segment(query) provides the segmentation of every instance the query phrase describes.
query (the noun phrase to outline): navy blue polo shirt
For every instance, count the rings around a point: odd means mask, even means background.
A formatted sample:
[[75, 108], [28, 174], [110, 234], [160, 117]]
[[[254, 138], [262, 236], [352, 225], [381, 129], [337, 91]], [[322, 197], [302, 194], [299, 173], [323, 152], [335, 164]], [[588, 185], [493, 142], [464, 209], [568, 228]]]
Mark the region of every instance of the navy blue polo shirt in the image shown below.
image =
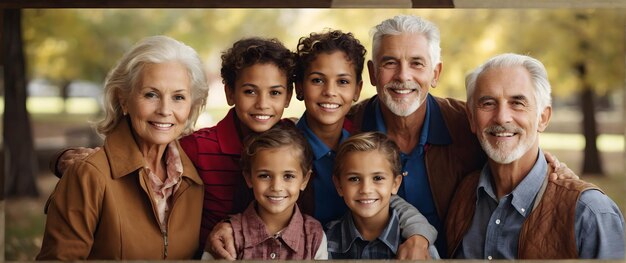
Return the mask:
[[[425, 153], [428, 149], [429, 145], [448, 145], [452, 143], [452, 140], [438, 105], [432, 95], [428, 94], [426, 101], [426, 109], [425, 120], [420, 135], [419, 142], [413, 150], [409, 153], [401, 153], [402, 172], [406, 172], [399, 190], [398, 194], [411, 204], [417, 208], [438, 231], [438, 237], [435, 243], [440, 255], [446, 255], [445, 242], [445, 233], [442, 220], [438, 215], [434, 202], [428, 178], [425, 162]], [[387, 131], [380, 106], [380, 101], [377, 95], [372, 98], [372, 102], [367, 105], [361, 131], [378, 131], [386, 134]]]
[[[313, 216], [324, 226], [329, 222], [337, 219], [346, 213], [347, 207], [343, 199], [338, 194], [332, 180], [332, 171], [336, 155], [335, 151], [332, 150], [319, 139], [309, 127], [306, 120], [306, 111], [299, 120], [296, 126], [299, 130], [303, 131], [304, 136], [307, 140], [312, 149], [314, 157], [313, 164], [313, 172], [312, 181], [314, 192], [315, 211]], [[342, 133], [340, 139], [340, 143], [347, 139], [349, 136], [348, 130], [342, 129]]]

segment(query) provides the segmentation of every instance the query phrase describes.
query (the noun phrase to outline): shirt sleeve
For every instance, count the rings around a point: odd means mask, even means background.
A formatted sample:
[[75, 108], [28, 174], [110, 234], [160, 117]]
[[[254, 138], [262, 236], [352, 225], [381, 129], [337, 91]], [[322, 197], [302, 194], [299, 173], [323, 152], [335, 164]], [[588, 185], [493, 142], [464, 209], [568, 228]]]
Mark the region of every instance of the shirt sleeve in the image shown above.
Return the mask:
[[413, 206], [397, 195], [392, 195], [390, 205], [398, 214], [402, 237], [406, 239], [414, 235], [420, 235], [426, 238], [430, 244], [434, 244], [437, 237], [437, 231], [419, 211]]
[[314, 257], [314, 260], [324, 260], [329, 259], [329, 257], [327, 247], [327, 239], [325, 233], [323, 233], [322, 240], [320, 245]]
[[601, 192], [596, 190], [587, 190], [581, 194], [576, 207], [575, 230], [576, 241], [580, 258], [617, 259], [623, 259], [625, 246], [624, 239], [624, 219], [619, 209], [613, 201], [607, 196]]
[[97, 168], [86, 162], [79, 162], [69, 167], [65, 174], [60, 180], [50, 197], [47, 206], [47, 218], [41, 251], [37, 257], [38, 260], [76, 260], [85, 259], [89, 256], [94, 240], [94, 235], [99, 219], [105, 187], [105, 183]]
[[437, 250], [437, 249], [434, 244], [430, 244], [428, 248], [429, 253], [432, 259], [441, 259], [441, 258]]

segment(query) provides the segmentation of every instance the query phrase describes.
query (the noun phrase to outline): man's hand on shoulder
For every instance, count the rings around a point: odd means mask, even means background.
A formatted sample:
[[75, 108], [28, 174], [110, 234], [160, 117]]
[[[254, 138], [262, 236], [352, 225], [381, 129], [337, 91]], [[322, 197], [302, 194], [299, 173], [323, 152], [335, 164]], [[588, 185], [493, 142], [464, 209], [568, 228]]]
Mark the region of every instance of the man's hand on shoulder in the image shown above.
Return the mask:
[[546, 151], [544, 151], [544, 154], [549, 166], [553, 167], [553, 171], [549, 175], [549, 180], [553, 181], [565, 179], [580, 179], [565, 163], [561, 162], [553, 155]]
[[94, 148], [78, 147], [78, 148], [74, 148], [64, 151], [61, 155], [57, 160], [56, 164], [56, 168], [55, 175], [57, 171], [58, 172], [57, 176], [61, 176], [67, 168], [76, 162], [84, 159], [91, 154], [101, 149], [98, 147]]

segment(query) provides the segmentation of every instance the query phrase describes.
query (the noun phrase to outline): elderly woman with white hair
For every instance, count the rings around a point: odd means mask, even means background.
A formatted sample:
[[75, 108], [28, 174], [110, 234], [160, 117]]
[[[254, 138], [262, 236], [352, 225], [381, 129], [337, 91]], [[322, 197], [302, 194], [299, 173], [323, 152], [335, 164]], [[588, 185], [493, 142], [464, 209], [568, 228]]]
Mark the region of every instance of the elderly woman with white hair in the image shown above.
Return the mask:
[[191, 133], [196, 120], [206, 101], [208, 86], [200, 59], [193, 49], [178, 41], [164, 36], [153, 36], [142, 40], [126, 53], [108, 75], [105, 84], [105, 118], [97, 124], [97, 131], [105, 136], [104, 146], [83, 160], [78, 160], [64, 173], [46, 205], [47, 219], [42, 247], [37, 260], [55, 259], [62, 260], [97, 259], [191, 259], [197, 250], [203, 198], [203, 184], [193, 165], [176, 140], [183, 135]]

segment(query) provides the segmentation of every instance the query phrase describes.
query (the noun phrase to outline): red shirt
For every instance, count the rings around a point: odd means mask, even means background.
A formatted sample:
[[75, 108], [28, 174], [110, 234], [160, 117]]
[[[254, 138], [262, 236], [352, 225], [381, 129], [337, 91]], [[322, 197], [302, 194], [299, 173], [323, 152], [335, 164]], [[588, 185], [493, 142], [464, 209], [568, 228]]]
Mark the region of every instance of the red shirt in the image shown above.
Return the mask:
[[[204, 184], [204, 197], [200, 235], [200, 249], [204, 249], [204, 245], [208, 235], [217, 222], [225, 218], [230, 214], [241, 212], [251, 200], [242, 173], [240, 163], [242, 144], [236, 125], [235, 112], [232, 108], [225, 117], [216, 126], [202, 129], [180, 139], [180, 144], [195, 166]], [[235, 196], [241, 196], [236, 203]]]
[[[243, 177], [240, 163], [242, 144], [237, 127], [239, 121], [236, 118], [236, 114], [233, 107], [227, 114], [216, 126], [199, 130], [179, 140], [181, 146], [187, 155], [191, 159], [204, 183], [204, 197], [200, 235], [200, 250], [204, 249], [206, 240], [213, 227], [220, 221], [229, 215], [243, 212], [254, 197], [251, 190], [247, 186]], [[295, 125], [289, 120], [285, 119], [280, 122], [286, 125]]]

